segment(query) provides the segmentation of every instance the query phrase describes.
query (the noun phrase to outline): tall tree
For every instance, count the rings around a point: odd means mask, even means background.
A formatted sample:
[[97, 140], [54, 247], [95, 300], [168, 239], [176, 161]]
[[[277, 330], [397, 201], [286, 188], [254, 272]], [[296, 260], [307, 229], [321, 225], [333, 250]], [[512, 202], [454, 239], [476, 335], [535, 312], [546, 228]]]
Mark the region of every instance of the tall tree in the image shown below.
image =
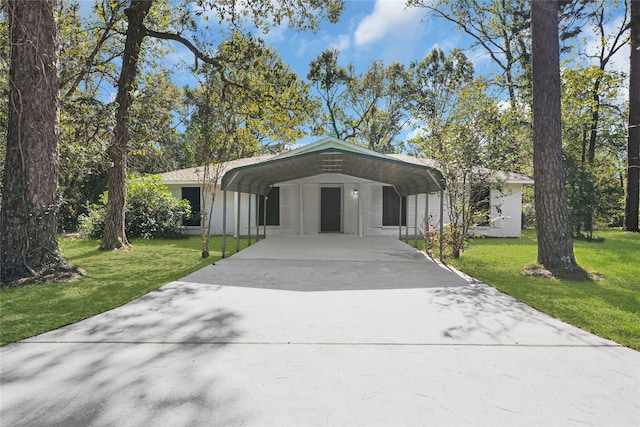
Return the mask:
[[326, 119], [323, 118], [324, 123], [319, 132], [324, 132], [324, 126], [330, 127], [331, 132], [336, 138], [345, 139], [348, 137], [345, 129], [341, 129], [341, 124], [344, 120], [344, 115], [343, 106], [341, 100], [347, 92], [347, 86], [351, 78], [349, 70], [338, 63], [339, 57], [339, 51], [336, 49], [329, 49], [322, 52], [315, 60], [310, 63], [310, 69], [307, 78], [316, 89], [321, 99], [326, 110]]
[[[8, 100], [9, 86], [8, 81], [9, 59], [10, 55], [8, 35], [8, 25], [6, 13], [0, 7], [0, 177], [4, 176], [4, 166], [6, 150], [7, 120], [8, 122]], [[0, 201], [2, 197], [2, 181], [0, 178]]]
[[559, 1], [539, 0], [531, 0], [532, 64], [532, 80], [533, 114], [535, 203], [538, 239], [538, 263], [558, 275], [577, 276], [584, 272], [575, 260], [571, 231], [568, 218], [566, 192], [564, 184], [562, 157], [561, 110], [561, 91], [560, 82], [558, 21]]
[[[143, 42], [146, 37], [179, 42], [190, 50], [196, 58], [222, 70], [225, 65], [225, 59], [218, 56], [207, 55], [193, 43], [178, 32], [174, 33], [156, 30], [148, 27], [146, 23], [151, 7], [160, 4], [151, 0], [131, 0], [129, 7], [125, 10], [127, 25], [125, 44], [116, 100], [116, 121], [114, 139], [108, 149], [111, 164], [108, 187], [109, 195], [106, 212], [104, 237], [100, 249], [116, 249], [130, 246], [124, 231], [124, 213], [126, 197], [126, 170], [127, 148], [130, 137], [130, 120], [133, 91], [139, 67], [139, 58]], [[268, 31], [270, 23], [278, 25], [285, 21], [292, 28], [313, 29], [317, 27], [318, 20], [325, 17], [334, 23], [341, 13], [345, 3], [341, 0], [334, 0], [327, 2], [318, 2], [314, 0], [303, 0], [292, 3], [284, 3], [274, 0], [261, 0], [252, 3], [250, 7], [239, 7], [236, 0], [199, 0], [197, 3], [206, 8], [213, 9], [220, 18], [220, 22], [228, 22], [230, 26], [241, 28], [245, 19], [250, 19], [257, 28]], [[180, 22], [193, 23], [188, 11], [192, 9], [187, 6], [180, 18]]]
[[58, 178], [58, 150], [60, 126], [59, 69], [59, 51], [56, 0], [16, 1], [7, 2], [10, 37], [9, 106], [4, 187], [0, 228], [1, 241], [0, 250], [1, 282], [5, 285], [20, 279], [47, 275], [70, 269], [56, 242], [56, 213]]
[[406, 0], [407, 6], [423, 8], [430, 14], [450, 22], [473, 39], [472, 47], [478, 47], [485, 51], [501, 72], [495, 82], [501, 87], [507, 90], [512, 105], [518, 104], [521, 90], [528, 88], [530, 60], [529, 43], [529, 19], [526, 0], [507, 1], [497, 0]]
[[130, 111], [133, 100], [133, 91], [138, 69], [138, 61], [143, 40], [148, 34], [144, 25], [144, 21], [153, 3], [151, 0], [132, 1], [130, 7], [125, 10], [128, 24], [116, 99], [116, 125], [114, 135], [114, 140], [107, 150], [110, 161], [110, 166], [108, 184], [108, 201], [106, 209], [104, 237], [99, 249], [115, 249], [129, 246], [125, 231], [126, 177], [126, 159], [130, 128]]
[[596, 63], [599, 73], [594, 73], [591, 86], [589, 90], [591, 98], [590, 131], [587, 160], [590, 164], [594, 163], [598, 137], [599, 123], [602, 108], [601, 101], [601, 88], [605, 83], [607, 67], [615, 55], [628, 43], [627, 24], [627, 17], [628, 3], [624, 1], [623, 20], [610, 35], [605, 26], [611, 18], [611, 14], [610, 10], [613, 6], [609, 0], [602, 0], [598, 2], [587, 2], [589, 10], [588, 14], [591, 18], [591, 24], [599, 44], [597, 51], [594, 53], [587, 52], [586, 55]]
[[462, 87], [469, 84], [473, 81], [474, 71], [473, 65], [462, 51], [454, 48], [448, 55], [440, 49], [434, 48], [423, 60], [411, 63], [410, 68], [411, 73], [412, 95], [411, 100], [413, 116], [419, 121], [425, 123], [430, 134], [434, 136], [448, 125], [449, 114], [457, 102], [457, 96]]
[[631, 0], [631, 9], [630, 33], [631, 41], [630, 66], [628, 133], [628, 159], [627, 188], [624, 229], [627, 231], [640, 232], [639, 223], [640, 173], [640, 0]]
[[339, 64], [339, 50], [329, 49], [321, 53], [310, 65], [310, 70], [307, 77], [320, 97], [324, 108], [324, 113], [321, 117], [321, 122], [314, 130], [316, 134], [329, 133], [340, 139], [350, 140], [367, 145], [370, 149], [381, 152], [393, 152], [396, 138], [403, 130], [410, 117], [409, 104], [409, 74], [401, 63], [393, 63], [387, 67], [379, 61], [372, 62], [364, 74], [357, 74], [352, 63], [344, 67]]

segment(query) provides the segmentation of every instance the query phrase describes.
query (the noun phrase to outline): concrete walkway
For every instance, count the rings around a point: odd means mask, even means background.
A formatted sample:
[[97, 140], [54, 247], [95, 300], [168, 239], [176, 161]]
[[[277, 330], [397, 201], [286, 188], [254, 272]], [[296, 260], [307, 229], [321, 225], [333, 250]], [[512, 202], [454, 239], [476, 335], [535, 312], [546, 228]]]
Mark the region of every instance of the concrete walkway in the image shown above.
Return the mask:
[[553, 319], [480, 283], [466, 282], [395, 239], [325, 235], [295, 238], [271, 238], [119, 308], [69, 326], [0, 349], [0, 426], [137, 426], [141, 425], [178, 426], [541, 426], [640, 426], [640, 354]]

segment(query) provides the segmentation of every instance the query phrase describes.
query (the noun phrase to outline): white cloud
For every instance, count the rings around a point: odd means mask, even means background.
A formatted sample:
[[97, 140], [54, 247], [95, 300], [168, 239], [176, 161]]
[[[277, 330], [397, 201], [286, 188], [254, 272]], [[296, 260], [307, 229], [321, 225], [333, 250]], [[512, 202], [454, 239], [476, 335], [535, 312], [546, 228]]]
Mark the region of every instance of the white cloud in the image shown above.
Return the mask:
[[424, 12], [417, 8], [405, 9], [405, 0], [376, 0], [372, 13], [364, 17], [358, 26], [354, 34], [355, 45], [360, 46], [372, 43], [382, 39], [389, 34], [397, 35], [411, 33], [416, 31]]
[[274, 26], [270, 27], [268, 32], [258, 32], [258, 35], [268, 44], [272, 44], [281, 42], [285, 40], [287, 35], [288, 25], [287, 23], [283, 23], [278, 26]]
[[408, 130], [404, 139], [407, 141], [424, 136], [424, 132], [422, 128], [418, 125], [414, 125], [416, 126]]
[[336, 49], [341, 52], [347, 50], [351, 45], [351, 40], [349, 35], [344, 34], [336, 37], [336, 39], [330, 42], [329, 46]]

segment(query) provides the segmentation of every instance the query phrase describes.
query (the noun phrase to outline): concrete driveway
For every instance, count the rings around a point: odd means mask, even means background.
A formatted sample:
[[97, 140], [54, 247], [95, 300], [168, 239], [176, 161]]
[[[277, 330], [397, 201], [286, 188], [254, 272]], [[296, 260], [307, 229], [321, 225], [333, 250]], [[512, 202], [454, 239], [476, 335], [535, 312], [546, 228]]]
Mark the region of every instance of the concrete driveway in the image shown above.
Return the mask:
[[119, 308], [69, 326], [0, 349], [0, 424], [4, 426], [142, 426], [360, 426], [636, 426], [640, 425], [640, 354], [553, 319], [480, 283], [465, 280], [431, 262], [405, 244], [393, 239], [325, 235], [295, 238], [271, 238]]

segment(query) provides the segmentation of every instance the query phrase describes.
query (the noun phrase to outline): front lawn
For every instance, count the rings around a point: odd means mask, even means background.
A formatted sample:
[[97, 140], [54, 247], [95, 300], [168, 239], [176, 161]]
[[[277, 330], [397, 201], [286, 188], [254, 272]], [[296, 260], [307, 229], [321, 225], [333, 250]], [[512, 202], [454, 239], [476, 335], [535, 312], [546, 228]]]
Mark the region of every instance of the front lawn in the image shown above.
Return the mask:
[[537, 255], [536, 236], [534, 231], [525, 230], [521, 239], [473, 239], [460, 259], [449, 261], [454, 267], [550, 315], [626, 346], [640, 350], [640, 235], [636, 233], [625, 233], [613, 230], [596, 231], [593, 241], [578, 240], [573, 243], [578, 264], [601, 278], [594, 281], [585, 282], [529, 277], [523, 274], [524, 267], [534, 263]]
[[[200, 257], [201, 237], [191, 237], [182, 239], [158, 240], [133, 240], [133, 249], [125, 251], [98, 251], [99, 241], [64, 238], [60, 239], [60, 247], [70, 263], [85, 270], [86, 276], [73, 282], [32, 285], [19, 288], [3, 289], [0, 293], [0, 341], [2, 345], [39, 334], [92, 316], [122, 305], [170, 282], [176, 280], [213, 262], [220, 259], [221, 237], [212, 237], [210, 242], [211, 256], [204, 260]], [[235, 239], [227, 238], [227, 255], [235, 253]], [[241, 248], [245, 247], [247, 243], [243, 238]]]

